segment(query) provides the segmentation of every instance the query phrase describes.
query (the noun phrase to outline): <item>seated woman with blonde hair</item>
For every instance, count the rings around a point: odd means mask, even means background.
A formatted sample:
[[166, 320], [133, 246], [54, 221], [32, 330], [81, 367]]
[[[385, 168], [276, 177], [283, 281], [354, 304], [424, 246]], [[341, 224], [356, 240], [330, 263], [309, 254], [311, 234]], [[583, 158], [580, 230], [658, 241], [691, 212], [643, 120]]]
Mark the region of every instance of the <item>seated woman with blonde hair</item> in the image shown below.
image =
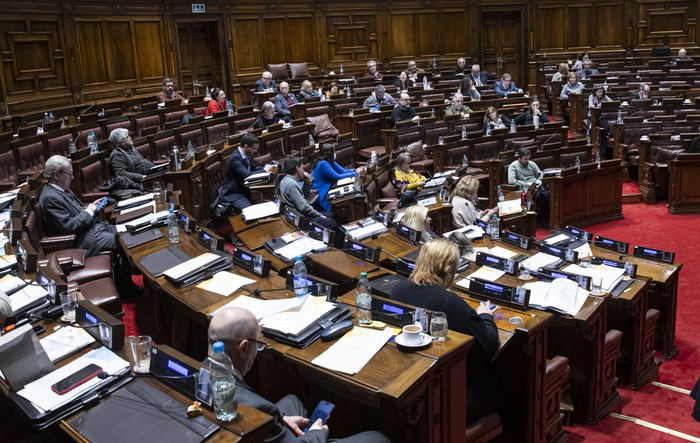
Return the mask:
[[421, 231], [421, 243], [425, 243], [439, 236], [430, 229], [430, 223], [431, 219], [428, 215], [428, 208], [416, 204], [407, 208], [404, 216], [401, 220], [401, 223], [405, 226], [417, 231]]
[[461, 297], [449, 290], [457, 270], [460, 254], [458, 247], [447, 239], [441, 238], [432, 240], [422, 247], [413, 271], [408, 280], [397, 283], [391, 291], [390, 298], [410, 305], [446, 313], [449, 331], [456, 331], [474, 337], [475, 343], [467, 356], [468, 363], [467, 376], [467, 415], [469, 424], [476, 421], [480, 416], [494, 407], [494, 390], [496, 381], [492, 378], [490, 360], [498, 348], [499, 338], [493, 315], [497, 307], [492, 308], [489, 302], [482, 302], [475, 310]]
[[496, 212], [496, 208], [483, 211], [477, 209], [478, 199], [477, 192], [479, 187], [479, 183], [477, 179], [470, 175], [464, 175], [458, 182], [455, 188], [454, 195], [451, 201], [452, 207], [453, 224], [455, 228], [460, 228], [474, 224], [477, 218], [485, 222]]
[[427, 178], [411, 169], [410, 170], [411, 160], [411, 155], [405, 152], [399, 155], [396, 159], [395, 180], [398, 187], [401, 191], [408, 190], [412, 190], [420, 188], [424, 185]]

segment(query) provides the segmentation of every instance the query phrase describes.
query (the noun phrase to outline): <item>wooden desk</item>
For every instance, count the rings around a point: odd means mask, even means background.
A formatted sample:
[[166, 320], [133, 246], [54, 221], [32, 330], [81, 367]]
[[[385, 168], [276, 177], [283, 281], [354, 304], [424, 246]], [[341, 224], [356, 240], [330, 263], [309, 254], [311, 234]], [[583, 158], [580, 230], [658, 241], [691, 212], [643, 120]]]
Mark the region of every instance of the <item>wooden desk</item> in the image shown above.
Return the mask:
[[602, 161], [601, 168], [597, 169], [595, 164], [583, 164], [578, 174], [575, 168], [566, 168], [561, 171], [561, 176], [544, 178], [543, 184], [548, 185], [550, 190], [550, 224], [552, 229], [560, 229], [567, 225], [572, 225], [581, 227], [605, 221], [622, 219], [622, 168], [618, 159]]
[[328, 251], [320, 252], [307, 256], [309, 272], [314, 275], [339, 284], [341, 293], [353, 290], [357, 284], [361, 272], [367, 272], [370, 280], [388, 273], [384, 269], [365, 261], [355, 257], [343, 251], [333, 249]]
[[[206, 442], [228, 442], [235, 443], [239, 442], [262, 443], [269, 432], [272, 424], [272, 417], [252, 407], [245, 405], [239, 405], [237, 418], [229, 423], [218, 422], [213, 410], [203, 407], [203, 416], [222, 427], [209, 438]], [[90, 408], [83, 410], [60, 422], [59, 426], [72, 439], [77, 442], [84, 442], [88, 441], [80, 433], [81, 424], [90, 414]], [[145, 383], [155, 387], [170, 396], [178, 402], [184, 405], [191, 404], [192, 400], [178, 391], [155, 379], [144, 379]], [[199, 366], [198, 362], [166, 346], [162, 346], [168, 353], [192, 366]], [[120, 352], [123, 358], [124, 351]]]
[[630, 262], [637, 265], [637, 278], [649, 279], [650, 283], [647, 292], [648, 301], [647, 308], [659, 310], [661, 314], [655, 328], [655, 348], [661, 350], [663, 358], [671, 360], [679, 351], [674, 342], [678, 293], [678, 280], [682, 264], [678, 263], [669, 264], [628, 255], [622, 256], [614, 252], [591, 246], [595, 256]]
[[570, 117], [570, 130], [573, 138], [577, 138], [585, 136], [586, 134], [583, 128], [583, 123], [587, 116], [586, 109], [587, 111], [587, 97], [579, 93], [569, 93]]
[[[258, 392], [266, 398], [274, 399], [291, 391], [289, 380], [300, 380], [297, 393], [310, 393], [316, 402], [321, 398], [334, 402], [338, 410], [336, 415], [348, 419], [335, 421], [331, 424], [334, 435], [345, 435], [358, 432], [358, 428], [381, 430], [393, 437], [393, 441], [412, 442], [465, 441], [466, 421], [466, 356], [473, 341], [471, 337], [453, 333], [446, 342], [417, 353], [402, 353], [391, 343], [383, 348], [359, 373], [351, 376], [321, 369], [311, 364], [311, 360], [333, 344], [319, 341], [302, 350], [272, 342], [272, 352], [259, 354], [251, 378], [257, 378]], [[169, 343], [196, 359], [206, 356], [207, 341], [206, 334], [211, 312], [226, 304], [238, 294], [249, 292], [254, 288], [269, 289], [284, 287], [284, 280], [280, 276], [271, 274], [268, 278], [260, 279], [237, 268], [233, 272], [258, 280], [254, 285], [249, 285], [228, 298], [193, 287], [176, 289], [161, 277], [155, 280], [146, 271], [144, 275], [150, 298], [159, 309], [167, 314], [154, 320], [160, 324]], [[339, 250], [310, 256], [319, 264], [330, 258], [341, 262], [354, 261], [352, 257]], [[136, 264], [138, 258], [164, 246], [164, 242], [155, 241], [129, 251]], [[184, 252], [204, 252], [198, 242], [182, 234], [179, 246]], [[280, 298], [293, 296], [292, 291], [263, 292], [263, 298]]]

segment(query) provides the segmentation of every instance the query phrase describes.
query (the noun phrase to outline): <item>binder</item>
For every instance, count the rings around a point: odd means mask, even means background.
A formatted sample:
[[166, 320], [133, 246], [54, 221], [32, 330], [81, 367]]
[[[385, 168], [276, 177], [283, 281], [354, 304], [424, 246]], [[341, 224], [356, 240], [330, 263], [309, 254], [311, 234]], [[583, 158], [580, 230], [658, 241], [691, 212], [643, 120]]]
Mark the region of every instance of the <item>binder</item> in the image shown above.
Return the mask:
[[126, 233], [122, 235], [122, 239], [124, 243], [128, 249], [138, 246], [163, 237], [163, 234], [157, 229], [151, 229], [135, 235], [130, 233]]

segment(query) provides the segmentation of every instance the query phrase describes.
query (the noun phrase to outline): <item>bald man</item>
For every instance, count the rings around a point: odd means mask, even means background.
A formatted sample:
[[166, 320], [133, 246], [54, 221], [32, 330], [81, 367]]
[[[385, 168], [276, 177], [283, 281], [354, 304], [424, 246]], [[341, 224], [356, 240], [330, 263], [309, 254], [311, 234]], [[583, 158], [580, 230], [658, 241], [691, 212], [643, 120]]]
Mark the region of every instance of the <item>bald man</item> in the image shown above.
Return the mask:
[[309, 421], [304, 406], [296, 396], [289, 394], [274, 404], [260, 396], [242, 379], [250, 370], [258, 352], [269, 347], [261, 338], [261, 331], [256, 318], [250, 311], [240, 308], [227, 308], [218, 312], [212, 319], [208, 331], [210, 343], [222, 341], [234, 367], [234, 373], [237, 383], [236, 395], [239, 403], [251, 406], [271, 416], [273, 420], [272, 428], [269, 435], [264, 439], [266, 443], [321, 442], [334, 441], [348, 443], [379, 443], [390, 442], [382, 434], [372, 431], [365, 432], [340, 440], [328, 440], [328, 425], [323, 425], [320, 419], [313, 423], [308, 432], [303, 432]]

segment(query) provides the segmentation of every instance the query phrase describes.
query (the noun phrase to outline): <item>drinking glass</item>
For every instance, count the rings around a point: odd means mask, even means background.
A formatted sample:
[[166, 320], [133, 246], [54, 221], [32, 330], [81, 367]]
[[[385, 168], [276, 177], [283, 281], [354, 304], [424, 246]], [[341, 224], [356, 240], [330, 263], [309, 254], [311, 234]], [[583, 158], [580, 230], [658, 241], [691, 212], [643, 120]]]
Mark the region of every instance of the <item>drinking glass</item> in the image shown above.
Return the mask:
[[431, 317], [430, 326], [430, 333], [434, 341], [440, 342], [445, 341], [448, 334], [448, 325], [446, 315], [444, 312], [437, 311], [432, 313]]

